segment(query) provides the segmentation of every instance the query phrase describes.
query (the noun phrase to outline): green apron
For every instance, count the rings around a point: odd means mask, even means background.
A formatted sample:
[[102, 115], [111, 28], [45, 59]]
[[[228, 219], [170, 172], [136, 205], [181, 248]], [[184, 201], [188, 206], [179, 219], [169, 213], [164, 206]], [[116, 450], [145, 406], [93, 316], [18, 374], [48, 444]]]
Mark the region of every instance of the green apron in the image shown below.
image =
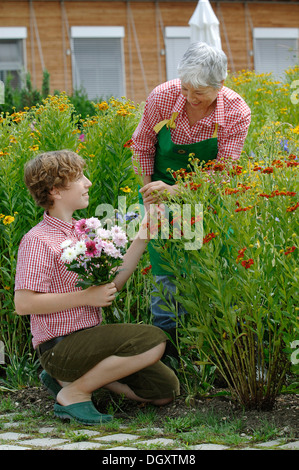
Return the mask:
[[[183, 168], [187, 169], [189, 163], [190, 153], [193, 153], [199, 160], [207, 162], [216, 158], [218, 153], [217, 136], [217, 130], [218, 124], [215, 125], [215, 131], [213, 137], [196, 143], [179, 145], [172, 142], [170, 129], [175, 127], [174, 121], [178, 113], [174, 113], [171, 119], [161, 122], [153, 129], [158, 131], [158, 139], [156, 147], [154, 173], [152, 176], [152, 181], [156, 181], [160, 180], [170, 185], [174, 185], [176, 183], [169, 169], [177, 171]], [[148, 245], [149, 252], [153, 275], [169, 275], [169, 272], [164, 269], [161, 265], [166, 264], [161, 255], [155, 248], [155, 240], [151, 240]]]

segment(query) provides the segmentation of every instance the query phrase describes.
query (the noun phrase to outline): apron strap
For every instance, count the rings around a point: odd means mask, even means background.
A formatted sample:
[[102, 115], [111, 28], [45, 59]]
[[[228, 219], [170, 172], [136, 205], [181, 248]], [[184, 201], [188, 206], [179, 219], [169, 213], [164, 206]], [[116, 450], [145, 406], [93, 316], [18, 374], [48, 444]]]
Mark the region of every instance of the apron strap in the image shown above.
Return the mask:
[[160, 122], [153, 128], [156, 133], [158, 134], [162, 128], [163, 128], [166, 124], [167, 128], [171, 128], [174, 129], [176, 126], [175, 122], [174, 122], [179, 113], [178, 112], [174, 112], [171, 117], [170, 119], [167, 119]]
[[[163, 128], [166, 124], [167, 128], [171, 128], [174, 129], [176, 126], [175, 122], [174, 122], [179, 113], [178, 112], [174, 112], [171, 117], [170, 119], [167, 119], [160, 122], [152, 129], [158, 134], [162, 128]], [[216, 138], [217, 137], [218, 129], [218, 123], [215, 123], [215, 128], [212, 138]]]
[[212, 138], [216, 138], [217, 136], [218, 127], [218, 123], [215, 123], [215, 128], [214, 132], [212, 136]]

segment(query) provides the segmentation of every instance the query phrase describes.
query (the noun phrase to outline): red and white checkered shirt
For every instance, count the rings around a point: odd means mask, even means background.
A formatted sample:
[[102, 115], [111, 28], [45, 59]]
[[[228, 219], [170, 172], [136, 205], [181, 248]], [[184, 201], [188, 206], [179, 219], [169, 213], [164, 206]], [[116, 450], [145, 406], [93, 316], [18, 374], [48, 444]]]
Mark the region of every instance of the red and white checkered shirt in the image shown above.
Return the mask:
[[192, 144], [212, 137], [215, 129], [215, 123], [218, 123], [218, 153], [217, 160], [231, 158], [235, 160], [239, 159], [251, 120], [251, 113], [250, 109], [243, 99], [234, 91], [226, 87], [222, 87], [218, 94], [216, 107], [210, 115], [190, 126], [185, 107], [186, 99], [181, 93], [181, 83], [179, 79], [175, 79], [160, 85], [153, 90], [146, 101], [143, 116], [132, 137], [131, 148], [133, 152], [133, 163], [136, 174], [138, 172], [134, 160], [138, 162], [144, 176], [153, 174], [157, 135], [153, 129], [155, 125], [166, 119], [170, 119], [174, 111], [179, 113], [175, 121], [176, 127], [171, 130], [171, 139], [176, 144]]
[[[77, 279], [77, 274], [67, 270], [60, 258], [62, 250], [61, 243], [67, 239], [77, 240], [74, 224], [70, 224], [44, 213], [44, 219], [30, 230], [22, 239], [19, 247], [15, 281], [15, 290], [26, 289], [43, 293], [60, 293], [73, 292], [81, 289], [75, 286]], [[33, 347], [52, 338], [69, 334], [75, 331], [97, 325], [102, 322], [101, 308], [89, 306], [84, 306], [47, 314], [31, 314], [31, 330], [33, 337]]]

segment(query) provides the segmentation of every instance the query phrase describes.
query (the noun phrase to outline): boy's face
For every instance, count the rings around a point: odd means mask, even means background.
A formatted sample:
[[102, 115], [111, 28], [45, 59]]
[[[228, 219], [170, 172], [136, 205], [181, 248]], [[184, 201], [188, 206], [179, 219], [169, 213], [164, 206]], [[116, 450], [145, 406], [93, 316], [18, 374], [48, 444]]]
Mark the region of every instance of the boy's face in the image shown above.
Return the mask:
[[66, 189], [59, 189], [60, 202], [64, 207], [66, 209], [73, 212], [77, 210], [86, 208], [89, 203], [89, 196], [88, 191], [92, 184], [82, 173], [77, 180], [71, 181]]

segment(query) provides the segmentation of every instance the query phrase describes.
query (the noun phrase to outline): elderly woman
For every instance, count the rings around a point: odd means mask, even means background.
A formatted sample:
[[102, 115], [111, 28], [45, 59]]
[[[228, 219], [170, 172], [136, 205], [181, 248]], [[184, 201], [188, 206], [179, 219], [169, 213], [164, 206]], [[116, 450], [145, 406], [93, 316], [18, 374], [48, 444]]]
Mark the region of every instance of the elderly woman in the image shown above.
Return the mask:
[[[172, 195], [176, 190], [175, 182], [168, 169], [176, 170], [187, 167], [190, 153], [194, 153], [196, 157], [206, 161], [214, 159], [239, 159], [250, 123], [251, 115], [249, 107], [239, 95], [223, 85], [227, 74], [227, 59], [224, 53], [204, 43], [192, 43], [178, 65], [178, 78], [159, 85], [151, 93], [146, 102], [143, 116], [132, 138], [133, 161], [138, 161], [138, 165], [134, 164], [135, 172], [142, 171], [144, 185], [140, 190], [145, 205], [156, 203], [162, 199], [165, 189]], [[155, 296], [152, 300], [152, 311], [155, 325], [165, 330], [169, 330], [175, 326], [173, 315], [159, 307], [163, 301]], [[153, 273], [157, 282], [162, 282], [172, 292], [174, 287], [161, 265], [158, 254], [152, 245], [149, 250]]]

